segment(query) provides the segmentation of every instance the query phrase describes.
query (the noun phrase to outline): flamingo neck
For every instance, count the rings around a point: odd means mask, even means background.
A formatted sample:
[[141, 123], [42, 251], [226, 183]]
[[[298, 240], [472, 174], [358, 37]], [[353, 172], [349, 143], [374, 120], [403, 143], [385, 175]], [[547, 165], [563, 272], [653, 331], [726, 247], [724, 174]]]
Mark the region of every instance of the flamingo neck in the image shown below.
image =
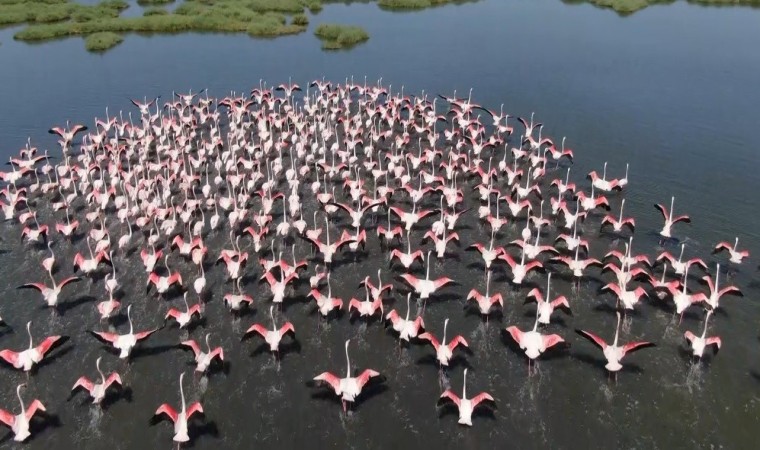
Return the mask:
[[186, 410], [186, 404], [183, 387], [183, 383], [184, 373], [182, 373], [180, 377], [180, 385], [181, 405], [181, 410], [183, 415], [185, 414]]
[[31, 322], [28, 322], [27, 325], [27, 331], [29, 338], [29, 349], [32, 349], [33, 347], [33, 338], [30, 330]]
[[24, 385], [19, 385], [17, 388], [17, 396], [19, 400], [21, 408], [21, 416], [26, 417], [26, 411], [24, 403], [20, 393], [21, 391], [21, 387]]
[[349, 353], [348, 351], [349, 341], [347, 341], [345, 345], [345, 349], [347, 364], [347, 371], [346, 378], [351, 378], [351, 369]]
[[101, 377], [102, 382], [104, 385], [106, 380], [104, 374], [101, 369], [100, 366], [100, 359], [99, 357], [96, 361], [96, 367]]
[[463, 393], [462, 398], [465, 399], [467, 398], [466, 393], [466, 384], [467, 374], [467, 370], [464, 371], [463, 389]]

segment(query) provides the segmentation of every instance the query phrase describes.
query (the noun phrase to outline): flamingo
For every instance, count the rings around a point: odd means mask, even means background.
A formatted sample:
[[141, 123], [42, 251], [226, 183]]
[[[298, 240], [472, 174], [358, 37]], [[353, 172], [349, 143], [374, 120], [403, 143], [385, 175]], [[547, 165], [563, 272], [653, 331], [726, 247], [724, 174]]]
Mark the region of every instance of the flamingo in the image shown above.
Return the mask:
[[672, 235], [671, 230], [673, 225], [679, 222], [691, 223], [691, 219], [688, 215], [684, 215], [678, 216], [674, 218], [673, 215], [674, 197], [671, 198], [670, 210], [666, 209], [663, 205], [659, 204], [655, 204], [654, 206], [662, 215], [665, 221], [662, 230], [660, 231], [660, 235], [666, 238], [670, 238]]
[[170, 308], [167, 313], [164, 319], [165, 321], [172, 317], [177, 322], [180, 328], [185, 328], [192, 320], [194, 315], [201, 316], [201, 304], [196, 304], [190, 307], [187, 301], [187, 292], [184, 292], [183, 299], [186, 307], [185, 311], [181, 311], [175, 308]]
[[96, 367], [100, 377], [100, 381], [98, 384], [91, 381], [85, 376], [79, 377], [72, 388], [72, 392], [77, 390], [80, 387], [85, 389], [93, 399], [92, 404], [100, 404], [105, 397], [107, 391], [111, 385], [116, 384], [122, 387], [122, 381], [120, 375], [116, 372], [112, 373], [106, 378], [100, 367], [101, 356], [96, 359]]
[[521, 260], [519, 264], [506, 252], [502, 253], [498, 258], [504, 261], [510, 266], [512, 273], [512, 282], [516, 285], [521, 285], [525, 277], [533, 270], [543, 267], [543, 264], [537, 260], [532, 261], [526, 264], [525, 261], [525, 251], [522, 252]]
[[575, 255], [572, 259], [566, 256], [561, 256], [553, 257], [551, 261], [559, 262], [567, 266], [572, 272], [574, 277], [579, 278], [583, 277], [583, 271], [592, 265], [602, 265], [601, 261], [593, 258], [579, 259], [579, 247], [576, 247], [575, 251]]
[[[228, 306], [230, 310], [236, 312], [241, 310], [245, 304], [249, 306], [253, 304], [253, 298], [249, 295], [243, 292], [240, 286], [240, 278], [238, 278], [233, 285], [233, 292], [226, 294], [223, 298], [224, 303]], [[234, 287], [237, 287], [237, 293], [236, 295]]]
[[537, 303], [538, 322], [542, 324], [549, 324], [551, 316], [555, 309], [561, 306], [565, 311], [570, 312], [570, 308], [567, 298], [564, 296], [559, 296], [550, 301], [551, 273], [549, 273], [547, 280], [546, 300], [545, 301], [544, 296], [538, 288], [535, 288], [530, 291], [527, 296], [526, 302], [533, 301]]
[[469, 400], [466, 396], [466, 386], [467, 370], [465, 367], [464, 371], [463, 392], [461, 398], [448, 389], [441, 394], [439, 401], [446, 399], [450, 400], [457, 406], [459, 414], [458, 424], [472, 426], [472, 414], [475, 408], [483, 402], [485, 401], [494, 402], [493, 396], [486, 392], [482, 392]]
[[602, 228], [607, 224], [611, 225], [614, 231], [618, 233], [622, 232], [624, 226], [629, 226], [632, 233], [635, 227], [635, 220], [632, 218], [623, 218], [623, 210], [625, 202], [624, 198], [621, 203], [619, 218], [611, 215], [606, 215], [602, 220], [600, 228]]
[[409, 233], [407, 233], [407, 252], [403, 253], [397, 249], [393, 249], [390, 254], [390, 258], [391, 262], [396, 257], [407, 270], [418, 259], [423, 262], [425, 259], [423, 252], [419, 249], [413, 252], [411, 250], [411, 238]]
[[453, 351], [460, 345], [466, 347], [470, 347], [463, 336], [459, 335], [455, 336], [450, 342], [446, 343], [446, 331], [449, 320], [447, 317], [444, 321], [444, 326], [443, 337], [440, 343], [432, 333], [428, 332], [419, 335], [419, 339], [427, 341], [432, 345], [436, 352], [436, 357], [441, 367], [448, 367], [450, 361], [453, 355]]
[[347, 409], [347, 403], [353, 403], [360, 394], [364, 387], [369, 381], [372, 378], [380, 376], [380, 373], [371, 369], [366, 369], [357, 377], [352, 377], [351, 367], [348, 349], [350, 340], [345, 341], [345, 349], [347, 364], [347, 370], [345, 378], [339, 378], [335, 375], [329, 372], [322, 373], [313, 378], [314, 381], [325, 382], [332, 388], [337, 396], [341, 397], [344, 414]]
[[684, 312], [688, 307], [701, 302], [705, 302], [709, 299], [704, 293], [700, 292], [695, 294], [691, 294], [687, 292], [688, 271], [690, 269], [687, 267], [683, 277], [682, 285], [681, 291], [675, 287], [670, 287], [669, 289], [675, 305], [676, 305], [676, 312], [680, 317], [681, 321]]
[[702, 336], [695, 336], [692, 332], [687, 330], [684, 334], [685, 339], [689, 341], [693, 357], [700, 359], [704, 356], [704, 352], [709, 346], [714, 345], [715, 353], [719, 350], [722, 344], [721, 338], [718, 336], [706, 337], [709, 319], [713, 312], [712, 310], [708, 310], [706, 314]]
[[332, 297], [331, 285], [330, 280], [332, 274], [328, 271], [327, 278], [328, 292], [327, 296], [324, 295], [316, 289], [312, 289], [309, 294], [311, 296], [315, 299], [320, 313], [323, 317], [327, 317], [332, 310], [336, 309], [341, 310], [343, 306], [343, 301], [339, 298]]
[[417, 337], [420, 330], [425, 328], [424, 321], [421, 315], [418, 315], [414, 320], [410, 320], [410, 306], [411, 292], [407, 296], [407, 310], [406, 317], [402, 319], [394, 308], [385, 316], [386, 320], [390, 321], [394, 330], [399, 333], [399, 339], [409, 342], [413, 338]]
[[738, 242], [739, 238], [737, 236], [733, 245], [729, 243], [724, 241], [717, 244], [714, 249], [712, 253], [717, 253], [723, 250], [728, 251], [730, 257], [729, 262], [736, 264], [740, 264], [744, 258], [749, 258], [749, 251], [745, 250], [741, 251], [737, 250]]
[[453, 280], [447, 277], [442, 277], [435, 280], [430, 280], [429, 276], [430, 268], [430, 251], [428, 251], [426, 265], [427, 263], [426, 272], [426, 277], [424, 280], [416, 277], [410, 274], [402, 274], [401, 278], [409, 284], [420, 297], [421, 300], [426, 300], [439, 289], [447, 284], [452, 283]]
[[151, 283], [155, 286], [159, 295], [163, 295], [170, 289], [172, 285], [176, 284], [180, 286], [182, 285], [182, 278], [179, 272], [172, 272], [169, 270], [168, 261], [169, 256], [168, 253], [165, 257], [165, 265], [169, 274], [168, 276], [160, 276], [155, 272], [151, 272], [148, 278], [146, 291], [149, 290]]
[[273, 306], [270, 306], [269, 312], [273, 328], [270, 330], [259, 324], [254, 324], [245, 331], [243, 338], [244, 338], [253, 332], [258, 333], [265, 341], [269, 346], [271, 352], [279, 352], [279, 345], [283, 337], [290, 333], [293, 338], [295, 338], [295, 328], [291, 322], [287, 322], [278, 329], [273, 314]]
[[206, 333], [205, 340], [207, 351], [203, 352], [196, 341], [192, 339], [180, 342], [180, 346], [189, 349], [193, 351], [196, 367], [195, 371], [199, 373], [206, 373], [213, 361], [218, 358], [220, 362], [224, 363], [224, 352], [221, 346], [211, 349], [209, 341], [210, 333]]
[[604, 164], [602, 177], [599, 177], [596, 171], [593, 171], [588, 174], [587, 177], [592, 180], [592, 186], [600, 190], [605, 192], [609, 192], [616, 188], [620, 188], [618, 180], [606, 180], [607, 161]]
[[8, 349], [0, 350], [0, 358], [1, 358], [16, 369], [20, 369], [26, 372], [31, 371], [34, 366], [42, 361], [47, 354], [52, 350], [54, 346], [61, 344], [68, 340], [68, 336], [64, 336], [56, 335], [45, 338], [39, 345], [35, 347], [33, 342], [33, 338], [30, 330], [32, 321], [28, 321], [26, 326], [28, 337], [29, 335], [29, 347], [22, 351], [18, 352]]
[[530, 371], [531, 361], [535, 359], [552, 347], [566, 341], [557, 334], [545, 335], [537, 331], [539, 320], [539, 316], [537, 311], [534, 327], [531, 331], [522, 332], [517, 326], [511, 326], [505, 329], [524, 352], [528, 358], [528, 373], [530, 376]]
[[121, 303], [113, 297], [113, 293], [109, 291], [109, 299], [98, 303], [97, 305], [97, 309], [100, 315], [101, 320], [105, 320], [113, 317], [116, 312], [120, 309]]
[[709, 275], [702, 276], [702, 278], [708, 285], [710, 292], [706, 300], [706, 302], [712, 310], [718, 309], [720, 299], [723, 295], [732, 294], [743, 297], [743, 293], [735, 286], [728, 286], [721, 289], [719, 287], [720, 264], [717, 264], [716, 271], [715, 280], [714, 284]]
[[616, 294], [618, 302], [623, 305], [625, 310], [633, 310], [635, 306], [640, 300], [641, 296], [648, 296], [648, 294], [641, 286], [637, 287], [633, 290], [628, 290], [626, 286], [613, 283], [609, 283], [602, 288], [602, 290], [610, 290]]
[[180, 443], [187, 442], [190, 440], [188, 432], [188, 422], [195, 414], [203, 414], [204, 411], [200, 402], [196, 402], [187, 407], [183, 389], [183, 382], [184, 372], [180, 376], [181, 410], [178, 412], [169, 405], [165, 403], [159, 406], [153, 416], [159, 416], [164, 413], [174, 424], [174, 433], [173, 441]]
[[45, 406], [37, 399], [33, 400], [27, 409], [21, 396], [21, 388], [26, 386], [26, 384], [18, 384], [16, 391], [21, 407], [21, 413], [14, 415], [6, 410], [0, 409], [0, 421], [10, 428], [14, 435], [14, 441], [19, 442], [23, 442], [31, 435], [30, 428], [30, 420], [40, 411], [46, 411]]
[[614, 339], [612, 345], [608, 344], [600, 337], [590, 332], [579, 329], [575, 330], [578, 334], [587, 339], [601, 349], [607, 362], [605, 368], [610, 372], [615, 373], [622, 369], [621, 361], [627, 354], [641, 349], [655, 346], [656, 344], [646, 341], [640, 341], [632, 342], [622, 345], [618, 345], [619, 332], [621, 319], [621, 315], [618, 311], [617, 316], [617, 325]]
[[67, 284], [82, 280], [78, 277], [74, 276], [66, 278], [59, 283], [56, 283], [51, 271], [48, 271], [52, 283], [52, 287], [49, 287], [41, 283], [27, 283], [18, 287], [18, 289], [23, 289], [30, 288], [37, 289], [42, 295], [45, 302], [48, 307], [57, 307], [59, 303], [59, 296], [62, 290]]
[[693, 263], [701, 267], [705, 270], [707, 270], [707, 265], [699, 258], [692, 258], [683, 262], [683, 255], [685, 247], [685, 243], [682, 243], [679, 257], [677, 261], [669, 252], [663, 251], [656, 259], [656, 261], [660, 261], [665, 260], [669, 261], [676, 274], [683, 275]]
[[502, 308], [504, 307], [503, 298], [501, 293], [496, 293], [490, 296], [490, 289], [491, 271], [489, 270], [486, 277], [486, 290], [485, 295], [481, 294], [473, 288], [468, 294], [466, 301], [474, 300], [477, 304], [480, 312], [484, 316], [488, 317], [494, 305], [499, 304]]
[[88, 331], [93, 336], [109, 344], [114, 348], [120, 351], [119, 358], [125, 359], [130, 356], [133, 349], [139, 342], [148, 338], [161, 328], [156, 328], [137, 333], [134, 333], [133, 324], [131, 318], [131, 304], [127, 308], [127, 317], [129, 325], [129, 332], [123, 335], [107, 332]]
[[379, 295], [375, 300], [370, 300], [370, 291], [367, 280], [368, 276], [364, 284], [366, 297], [364, 301], [361, 301], [355, 298], [351, 298], [348, 308], [349, 312], [356, 311], [360, 317], [370, 317], [380, 311], [381, 318], [384, 313], [383, 308], [382, 299]]

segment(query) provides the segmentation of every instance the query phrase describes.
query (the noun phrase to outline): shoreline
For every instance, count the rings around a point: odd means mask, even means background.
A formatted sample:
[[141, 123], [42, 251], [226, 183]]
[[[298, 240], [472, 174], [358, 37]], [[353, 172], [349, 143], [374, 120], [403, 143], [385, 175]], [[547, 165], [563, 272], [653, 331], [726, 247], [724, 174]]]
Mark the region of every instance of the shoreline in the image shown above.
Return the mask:
[[[0, 27], [24, 26], [12, 36], [14, 40], [33, 43], [79, 36], [84, 39], [86, 50], [93, 52], [105, 52], [121, 43], [127, 33], [171, 34], [201, 32], [224, 33], [246, 33], [252, 37], [272, 38], [306, 32], [310, 21], [315, 21], [325, 5], [338, 2], [330, 0], [222, 0], [211, 3], [198, 0], [139, 0], [135, 6], [122, 0], [105, 0], [93, 5], [85, 5], [72, 0], [44, 0], [37, 2], [26, 0], [0, 0]], [[481, 0], [369, 0], [360, 3], [375, 3], [379, 9], [386, 11], [413, 12], [446, 6], [461, 6]], [[627, 16], [653, 5], [672, 4], [676, 0], [561, 0], [567, 4], [589, 4], [595, 7], [614, 11], [621, 16]], [[324, 50], [350, 49], [370, 38], [365, 29], [348, 24], [340, 25], [361, 39], [322, 40]], [[709, 6], [760, 6], [760, 0], [683, 0], [690, 4]], [[140, 16], [123, 17], [122, 12], [139, 8]], [[325, 23], [316, 22], [315, 33], [319, 37], [317, 29]], [[98, 45], [91, 44], [99, 36], [108, 38], [99, 40]]]

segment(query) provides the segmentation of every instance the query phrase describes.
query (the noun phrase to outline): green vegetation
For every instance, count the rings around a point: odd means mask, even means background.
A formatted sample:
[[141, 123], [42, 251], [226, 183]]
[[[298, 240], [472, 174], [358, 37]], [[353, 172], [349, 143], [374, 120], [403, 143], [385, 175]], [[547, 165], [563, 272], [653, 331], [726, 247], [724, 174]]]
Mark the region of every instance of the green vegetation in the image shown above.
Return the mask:
[[314, 34], [323, 41], [322, 48], [326, 50], [332, 50], [349, 48], [361, 42], [368, 40], [369, 36], [365, 30], [359, 27], [334, 24], [323, 24], [318, 26]]
[[[25, 41], [41, 41], [76, 36], [86, 37], [86, 47], [94, 51], [103, 51], [121, 42], [123, 33], [171, 33], [194, 32], [245, 33], [255, 37], [273, 37], [304, 32], [310, 22], [306, 12], [318, 13], [326, 3], [338, 1], [349, 3], [356, 1], [375, 2], [380, 8], [394, 10], [416, 10], [450, 4], [461, 4], [478, 0], [183, 0], [172, 13], [158, 6], [172, 3], [176, 0], [137, 0], [137, 4], [146, 6], [141, 17], [121, 17], [121, 12], [130, 6], [125, 0], [105, 0], [93, 5], [85, 5], [73, 0], [0, 0], [0, 27], [27, 23], [25, 28], [15, 34], [14, 39]], [[322, 41], [324, 49], [336, 49], [349, 48], [370, 38], [365, 31], [357, 27], [338, 25], [322, 25], [315, 32]], [[630, 14], [653, 4], [674, 2], [676, 0], [561, 0], [567, 3], [590, 3], [599, 7], [612, 9], [620, 14]], [[684, 0], [689, 2], [707, 5], [760, 5], [760, 0]]]
[[301, 13], [302, 14], [297, 14], [293, 16], [292, 23], [294, 25], [305, 26], [309, 24], [309, 20], [308, 18], [305, 14]]
[[164, 5], [169, 4], [174, 2], [174, 0], [137, 0], [137, 4], [141, 6], [162, 5]]
[[111, 32], [99, 32], [87, 36], [85, 40], [85, 46], [88, 51], [95, 52], [103, 52], [120, 44], [123, 40], [122, 36]]
[[145, 9], [142, 15], [146, 17], [151, 16], [158, 16], [169, 15], [168, 11], [163, 8], [154, 6], [155, 7], [150, 7]]

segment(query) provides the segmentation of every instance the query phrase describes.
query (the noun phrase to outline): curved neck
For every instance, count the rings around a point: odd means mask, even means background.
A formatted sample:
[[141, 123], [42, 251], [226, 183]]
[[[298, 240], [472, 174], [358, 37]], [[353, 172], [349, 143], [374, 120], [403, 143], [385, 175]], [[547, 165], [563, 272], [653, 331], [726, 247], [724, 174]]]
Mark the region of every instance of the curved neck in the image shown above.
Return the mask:
[[100, 367], [100, 359], [99, 357], [96, 361], [96, 366], [97, 370], [101, 377], [102, 383], [105, 384], [105, 377]]
[[348, 351], [349, 341], [346, 341], [345, 348], [346, 357], [347, 363], [347, 371], [346, 378], [351, 378], [351, 369], [349, 353]]
[[20, 403], [21, 409], [21, 414], [19, 414], [23, 417], [26, 417], [26, 411], [24, 403], [20, 393], [22, 385], [24, 384], [17, 386], [17, 396]]
[[467, 375], [467, 371], [466, 368], [464, 372], [463, 389], [463, 393], [462, 398], [465, 399], [467, 398], [466, 393], [466, 383]]
[[617, 322], [615, 335], [613, 345], [613, 347], [616, 347], [618, 342], [619, 334], [619, 332], [621, 317], [619, 313], [617, 315]]
[[182, 373], [180, 377], [180, 386], [181, 404], [181, 408], [182, 414], [184, 414], [186, 410], [186, 404], [183, 387], [183, 383], [184, 373]]
[[127, 310], [128, 323], [129, 323], [130, 330], [129, 334], [132, 335], [133, 333], [133, 324], [131, 318], [131, 305], [129, 306]]
[[27, 331], [29, 338], [29, 349], [32, 349], [33, 347], [33, 338], [30, 330], [31, 322], [31, 321], [27, 323]]

